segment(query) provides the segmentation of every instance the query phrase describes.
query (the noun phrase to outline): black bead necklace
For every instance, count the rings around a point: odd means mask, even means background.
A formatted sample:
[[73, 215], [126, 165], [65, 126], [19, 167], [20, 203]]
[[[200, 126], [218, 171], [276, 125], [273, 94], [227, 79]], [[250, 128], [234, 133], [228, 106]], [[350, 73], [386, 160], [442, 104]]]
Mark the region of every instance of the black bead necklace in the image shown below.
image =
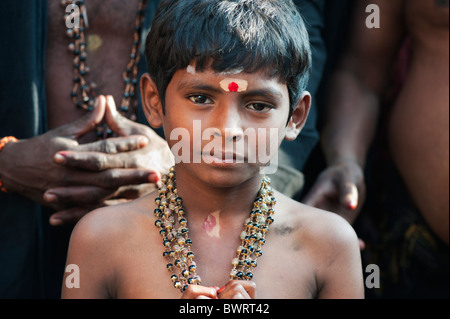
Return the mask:
[[[176, 183], [175, 170], [173, 166], [167, 175], [162, 177], [162, 184], [158, 191], [158, 195], [155, 200], [157, 207], [154, 212], [157, 219], [155, 225], [163, 239], [164, 251], [163, 255], [168, 261], [167, 268], [170, 273], [174, 287], [184, 293], [189, 285], [201, 284], [201, 279], [197, 274], [197, 266], [194, 260], [194, 254], [191, 249], [193, 243], [189, 236], [189, 230], [182, 199], [178, 194]], [[254, 202], [249, 218], [245, 221], [243, 230], [240, 236], [241, 244], [236, 251], [236, 256], [231, 263], [230, 280], [253, 280], [253, 270], [257, 265], [257, 260], [262, 254], [262, 247], [265, 243], [269, 227], [274, 221], [273, 215], [276, 202], [269, 178], [264, 176], [258, 196]]]
[[[86, 4], [86, 0], [62, 0], [61, 5], [65, 8], [69, 5], [74, 5], [78, 7], [80, 13], [79, 17], [79, 26], [67, 29], [66, 34], [71, 41], [68, 47], [73, 54], [73, 68], [74, 74], [72, 91], [70, 93], [72, 100], [77, 107], [88, 111], [92, 111], [94, 107], [96, 94], [95, 90], [96, 84], [90, 80], [89, 75], [90, 70], [87, 64], [87, 45], [85, 32], [88, 27]], [[140, 58], [140, 51], [142, 26], [145, 16], [145, 9], [149, 0], [140, 0], [138, 6], [133, 38], [133, 43], [130, 56], [130, 60], [123, 73], [123, 79], [125, 86], [124, 93], [118, 111], [124, 116], [134, 121], [137, 121], [137, 102], [138, 74], [138, 65]], [[97, 129], [97, 134], [99, 138], [105, 138], [112, 133], [105, 125], [100, 125]], [[64, 22], [68, 18], [69, 14], [65, 13]]]

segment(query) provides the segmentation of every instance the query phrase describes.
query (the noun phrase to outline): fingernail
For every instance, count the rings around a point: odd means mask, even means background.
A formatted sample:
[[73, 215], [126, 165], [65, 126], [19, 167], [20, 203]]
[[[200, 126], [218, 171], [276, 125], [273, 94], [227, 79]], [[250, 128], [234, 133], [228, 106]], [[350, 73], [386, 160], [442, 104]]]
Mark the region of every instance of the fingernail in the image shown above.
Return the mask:
[[161, 180], [161, 176], [159, 172], [151, 172], [148, 177], [148, 181], [151, 183], [156, 183], [160, 181]]
[[55, 162], [57, 163], [64, 164], [66, 161], [66, 153], [62, 152], [58, 152], [60, 153], [55, 154], [54, 159]]
[[218, 290], [217, 289], [217, 294], [220, 294], [221, 293], [225, 290], [226, 286], [223, 286], [223, 287]]
[[354, 210], [356, 209], [358, 205], [358, 201], [356, 197], [352, 194], [348, 194], [350, 195], [347, 195], [345, 201], [345, 205], [347, 209]]
[[355, 210], [357, 207], [358, 206], [354, 203], [349, 202], [346, 204], [346, 208], [350, 210]]
[[59, 218], [51, 216], [49, 221], [50, 225], [55, 226], [59, 226], [63, 224], [63, 220]]
[[349, 209], [354, 210], [356, 209], [358, 205], [356, 200], [355, 199], [351, 199], [351, 201], [347, 203], [349, 204], [347, 205]]
[[44, 195], [44, 200], [49, 203], [57, 202], [58, 198], [55, 194], [49, 193], [48, 193]]
[[139, 147], [143, 147], [147, 146], [149, 141], [148, 140], [147, 138], [143, 137], [141, 138], [140, 138], [138, 143]]
[[359, 239], [359, 244], [361, 252], [362, 251], [364, 251], [366, 247], [365, 242], [363, 240]]

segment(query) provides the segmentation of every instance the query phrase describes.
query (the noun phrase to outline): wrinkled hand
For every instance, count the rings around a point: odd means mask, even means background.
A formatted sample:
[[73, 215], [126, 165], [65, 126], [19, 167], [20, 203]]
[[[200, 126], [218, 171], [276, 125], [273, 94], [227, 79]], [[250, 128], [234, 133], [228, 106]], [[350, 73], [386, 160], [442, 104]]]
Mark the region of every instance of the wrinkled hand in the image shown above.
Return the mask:
[[[105, 205], [110, 205], [137, 198], [155, 189], [154, 185], [147, 184], [157, 182], [162, 174], [167, 172], [174, 162], [173, 156], [165, 140], [160, 137], [149, 127], [132, 121], [122, 116], [117, 112], [114, 100], [111, 96], [99, 96], [99, 105], [105, 105], [105, 122], [112, 131], [120, 137], [103, 140], [95, 143], [91, 143], [89, 149], [65, 150], [54, 155], [54, 162], [69, 169], [85, 172], [97, 173], [108, 172], [116, 174], [119, 183], [113, 183], [107, 188], [94, 185], [70, 185], [63, 187], [49, 189], [45, 194], [46, 200], [79, 207], [62, 210], [52, 215], [50, 222], [54, 225], [64, 223], [76, 221], [93, 208]], [[150, 175], [148, 180], [135, 183], [122, 183], [122, 173], [126, 176], [129, 172], [150, 171], [155, 173]], [[129, 144], [130, 139], [140, 141], [139, 147], [122, 147]]]
[[[139, 196], [142, 190], [132, 189], [131, 185], [143, 185], [148, 188], [150, 183], [154, 183], [159, 180], [160, 172], [169, 164], [163, 165], [166, 156], [169, 151], [166, 142], [160, 138], [153, 138], [156, 134], [149, 128], [122, 118], [112, 107], [111, 103], [107, 107], [105, 97], [100, 97], [95, 109], [75, 121], [36, 137], [8, 144], [2, 151], [0, 164], [3, 184], [8, 191], [20, 194], [38, 203], [59, 211], [50, 221], [54, 225], [76, 221], [92, 209], [105, 204], [107, 200], [120, 197], [124, 194]], [[79, 144], [79, 140], [86, 134], [93, 131], [104, 119], [121, 137], [85, 144]], [[160, 162], [155, 171], [150, 164], [152, 151], [154, 162]], [[133, 153], [142, 156], [128, 156]], [[158, 152], [158, 147], [165, 151]], [[150, 160], [144, 156], [149, 155]]]
[[[92, 171], [101, 171], [116, 168], [141, 168], [150, 169], [162, 173], [168, 172], [170, 167], [174, 165], [174, 158], [165, 140], [158, 135], [148, 126], [134, 122], [124, 117], [117, 111], [114, 100], [112, 96], [99, 96], [99, 105], [104, 104], [106, 109], [104, 118], [105, 122], [114, 133], [121, 137], [111, 138], [97, 142], [96, 147], [91, 147], [91, 151], [78, 150], [65, 152], [60, 152], [55, 155], [55, 160], [57, 163], [71, 168]], [[147, 141], [143, 147], [131, 149], [122, 149], [118, 148], [119, 142], [124, 143], [131, 137], [138, 138]]]
[[365, 185], [363, 169], [355, 162], [347, 161], [330, 166], [319, 175], [315, 183], [303, 200], [305, 204], [336, 213], [343, 217], [352, 225], [361, 209], [365, 199]]
[[[2, 150], [2, 179], [5, 186], [10, 192], [17, 192], [41, 204], [47, 204], [43, 197], [44, 192], [48, 189], [73, 185], [90, 185], [103, 188], [148, 182], [154, 174], [148, 170], [112, 171], [106, 171], [94, 173], [90, 172], [77, 172], [70, 168], [59, 165], [53, 161], [55, 153], [62, 150], [71, 150], [83, 152], [87, 152], [98, 147], [99, 143], [80, 145], [77, 141], [80, 137], [93, 130], [97, 124], [101, 122], [105, 111], [105, 105], [100, 105], [94, 111], [71, 123], [50, 131], [45, 134], [29, 139], [10, 144]], [[139, 137], [131, 136], [121, 140], [115, 140], [111, 142], [115, 148], [124, 151], [129, 151], [138, 149], [148, 142]], [[61, 209], [63, 205], [51, 202], [47, 205], [55, 209]]]

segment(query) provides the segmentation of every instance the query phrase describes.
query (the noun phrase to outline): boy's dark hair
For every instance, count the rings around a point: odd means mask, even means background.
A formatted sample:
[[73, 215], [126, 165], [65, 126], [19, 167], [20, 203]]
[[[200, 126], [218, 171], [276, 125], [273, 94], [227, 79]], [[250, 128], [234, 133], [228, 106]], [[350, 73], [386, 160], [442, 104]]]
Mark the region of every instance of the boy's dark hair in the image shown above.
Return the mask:
[[280, 81], [287, 84], [292, 111], [305, 88], [309, 79], [311, 64], [311, 54], [308, 35], [303, 21], [292, 0], [163, 0], [154, 18], [151, 29], [146, 41], [146, 51], [149, 73], [157, 85], [161, 100], [164, 106], [166, 89], [176, 71], [186, 68], [194, 61], [198, 72], [211, 67], [215, 72], [224, 72], [237, 69], [249, 73], [262, 70], [272, 77], [278, 77]]

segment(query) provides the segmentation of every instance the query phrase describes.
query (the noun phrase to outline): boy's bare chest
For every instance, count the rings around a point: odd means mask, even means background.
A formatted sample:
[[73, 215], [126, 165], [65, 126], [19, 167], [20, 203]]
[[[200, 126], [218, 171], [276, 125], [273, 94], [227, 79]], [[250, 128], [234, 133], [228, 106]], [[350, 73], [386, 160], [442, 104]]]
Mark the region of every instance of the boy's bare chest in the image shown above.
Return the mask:
[[[316, 284], [314, 274], [314, 262], [309, 255], [290, 238], [285, 236], [276, 235], [268, 237], [268, 241], [264, 246], [262, 256], [257, 259], [257, 266], [253, 270], [257, 291], [257, 298], [284, 299], [290, 298], [297, 299], [313, 298], [316, 293]], [[120, 298], [181, 298], [181, 293], [173, 287], [173, 283], [171, 279], [171, 274], [167, 269], [167, 260], [162, 258], [163, 246], [159, 247], [157, 240], [154, 246], [150, 244], [143, 250], [156, 253], [154, 254], [135, 254], [131, 250], [126, 258], [129, 262], [123, 268], [118, 294]], [[229, 274], [232, 268], [232, 260], [236, 254], [235, 245], [226, 245], [218, 246], [209, 245], [210, 249], [194, 250], [198, 248], [208, 246], [201, 243], [195, 245], [194, 241], [193, 250], [197, 267], [197, 273], [202, 279], [202, 285], [209, 287], [223, 287], [229, 280]]]

